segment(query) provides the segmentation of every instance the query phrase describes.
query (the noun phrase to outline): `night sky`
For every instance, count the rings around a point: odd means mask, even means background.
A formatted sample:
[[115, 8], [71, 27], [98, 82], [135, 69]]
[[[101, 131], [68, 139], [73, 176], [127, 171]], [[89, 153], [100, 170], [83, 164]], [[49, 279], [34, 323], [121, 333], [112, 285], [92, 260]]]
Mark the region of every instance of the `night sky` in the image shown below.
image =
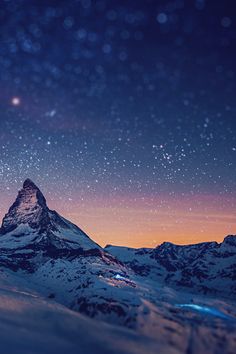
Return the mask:
[[112, 244], [135, 246], [155, 246], [165, 240], [182, 244], [212, 240], [221, 241], [225, 235], [236, 232], [236, 1], [218, 0], [96, 0], [0, 0], [0, 113], [0, 218], [6, 213], [24, 179], [31, 178], [44, 193], [50, 207], [76, 223], [101, 245]]

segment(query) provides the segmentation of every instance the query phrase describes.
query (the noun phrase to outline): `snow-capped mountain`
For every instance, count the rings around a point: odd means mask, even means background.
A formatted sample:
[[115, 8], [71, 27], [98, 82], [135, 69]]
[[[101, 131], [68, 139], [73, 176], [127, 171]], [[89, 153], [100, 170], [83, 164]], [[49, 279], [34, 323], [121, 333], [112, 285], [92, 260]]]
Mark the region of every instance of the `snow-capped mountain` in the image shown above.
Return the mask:
[[47, 206], [45, 198], [37, 186], [28, 178], [24, 183], [22, 188], [19, 192], [15, 202], [13, 204], [4, 218], [0, 230], [1, 244], [1, 248], [19, 249], [20, 247], [29, 246], [45, 249], [45, 245], [60, 249], [75, 249], [82, 248], [83, 250], [94, 249], [102, 249], [94, 242], [79, 228], [59, 215], [56, 211], [51, 211]]
[[[65, 305], [93, 317], [104, 318], [108, 321], [113, 321], [116, 316], [116, 323], [131, 325], [133, 312], [140, 301], [138, 295], [131, 295], [127, 290], [123, 295], [121, 288], [124, 284], [126, 288], [132, 289], [135, 285], [129, 278], [133, 272], [93, 241], [78, 227], [62, 217], [56, 212], [49, 209], [43, 195], [39, 189], [31, 180], [27, 179], [24, 183], [15, 201], [4, 218], [0, 232], [0, 265], [9, 270], [16, 271], [21, 275], [27, 276], [27, 280], [39, 286], [41, 294], [48, 296]], [[120, 277], [125, 277], [122, 281]]]
[[236, 293], [236, 236], [231, 235], [226, 237], [222, 243], [212, 242], [208, 242], [184, 246], [177, 245], [167, 242], [165, 242], [153, 249], [149, 248], [134, 249], [132, 248], [112, 246], [108, 245], [105, 249], [114, 256], [133, 270], [136, 274], [156, 280], [160, 281], [173, 286], [183, 287], [200, 291], [200, 292], [225, 296], [234, 297]]
[[[27, 179], [13, 204], [4, 218], [0, 232], [0, 312], [1, 326], [0, 337], [5, 353], [7, 348], [8, 354], [31, 353], [54, 353], [52, 347], [55, 340], [57, 352], [75, 353], [74, 348], [83, 342], [83, 353], [141, 353], [145, 352], [166, 354], [197, 353], [215, 353], [215, 348], [221, 348], [223, 353], [233, 353], [233, 348], [236, 341], [236, 317], [234, 299], [235, 290], [236, 236], [228, 236], [221, 245], [214, 242], [188, 246], [177, 246], [166, 242], [154, 249], [133, 249], [125, 247], [108, 246], [104, 249], [87, 236], [81, 229], [55, 212], [49, 209], [42, 193], [32, 181]], [[21, 351], [14, 345], [10, 351], [11, 341], [4, 334], [19, 323], [25, 327], [25, 335], [16, 335]], [[48, 331], [46, 337], [50, 343], [50, 348], [45, 348], [45, 343], [41, 343], [34, 329], [34, 313], [39, 320], [37, 327], [43, 331], [46, 317]], [[78, 337], [69, 335], [67, 326], [55, 324], [59, 319], [66, 319], [73, 333], [78, 333]], [[207, 290], [219, 294], [220, 300], [210, 298], [200, 295]], [[32, 337], [38, 344], [39, 352], [32, 349]], [[29, 351], [25, 350], [25, 337], [29, 342]], [[231, 300], [223, 301], [223, 295], [231, 296]], [[222, 344], [221, 337], [227, 335], [228, 340]], [[96, 329], [96, 333], [89, 335], [90, 330]], [[61, 336], [62, 346], [58, 347]], [[116, 339], [121, 341], [116, 347]], [[89, 341], [84, 338], [88, 333]], [[11, 320], [6, 322], [6, 316]], [[207, 335], [208, 341], [203, 340]]]

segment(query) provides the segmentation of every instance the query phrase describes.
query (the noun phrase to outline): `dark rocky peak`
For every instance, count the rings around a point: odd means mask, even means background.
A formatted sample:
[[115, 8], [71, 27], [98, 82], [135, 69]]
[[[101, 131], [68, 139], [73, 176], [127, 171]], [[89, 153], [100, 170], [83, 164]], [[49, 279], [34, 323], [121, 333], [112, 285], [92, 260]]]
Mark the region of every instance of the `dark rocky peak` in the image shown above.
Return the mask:
[[176, 245], [170, 242], [163, 242], [163, 243], [159, 245], [155, 248], [153, 250], [154, 252], [159, 253], [168, 253], [172, 252], [178, 248], [178, 245]]
[[20, 199], [27, 197], [27, 196], [31, 198], [31, 202], [33, 202], [37, 203], [43, 207], [47, 207], [45, 198], [40, 190], [30, 179], [26, 179], [24, 183], [23, 184], [23, 189], [19, 192], [18, 197], [22, 198]]
[[223, 243], [221, 243], [225, 245], [226, 244], [233, 247], [236, 247], [236, 235], [229, 235], [225, 237]]
[[39, 189], [32, 180], [28, 178], [28, 179], [25, 180], [23, 184], [23, 189], [31, 189], [33, 191], [39, 190]]

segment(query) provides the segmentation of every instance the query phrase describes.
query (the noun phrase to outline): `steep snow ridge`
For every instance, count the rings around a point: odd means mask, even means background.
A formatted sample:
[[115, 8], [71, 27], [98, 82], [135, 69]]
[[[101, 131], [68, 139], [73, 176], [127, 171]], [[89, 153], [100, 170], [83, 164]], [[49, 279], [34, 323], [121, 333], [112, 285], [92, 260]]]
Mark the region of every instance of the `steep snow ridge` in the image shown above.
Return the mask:
[[0, 241], [1, 249], [17, 249], [22, 248], [34, 242], [35, 238], [37, 237], [37, 233], [36, 230], [32, 229], [27, 222], [24, 224], [19, 224], [14, 230], [7, 233], [8, 234], [0, 235]]
[[[55, 227], [56, 231], [54, 231], [54, 235], [64, 241], [70, 242], [71, 249], [72, 248], [78, 248], [79, 239], [83, 239], [80, 245], [81, 246], [85, 249], [97, 248], [101, 249], [101, 247], [93, 241], [77, 226], [67, 220], [55, 212], [50, 212], [50, 218]], [[60, 217], [61, 222], [61, 226], [60, 227], [56, 227], [57, 221]], [[56, 216], [56, 220], [54, 220], [55, 218], [55, 214]]]

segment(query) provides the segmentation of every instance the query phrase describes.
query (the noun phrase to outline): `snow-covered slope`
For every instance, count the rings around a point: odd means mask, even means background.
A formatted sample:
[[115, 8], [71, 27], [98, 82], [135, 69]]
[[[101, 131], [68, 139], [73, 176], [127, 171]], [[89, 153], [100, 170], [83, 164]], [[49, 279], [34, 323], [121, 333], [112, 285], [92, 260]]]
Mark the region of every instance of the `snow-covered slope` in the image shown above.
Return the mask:
[[[158, 343], [148, 336], [142, 335], [124, 327], [109, 325], [105, 323], [88, 318], [61, 305], [50, 299], [43, 298], [36, 290], [32, 291], [25, 281], [16, 274], [9, 272], [8, 273], [0, 271], [0, 354], [75, 354], [79, 353], [84, 354], [139, 354], [147, 352], [153, 354], [157, 352], [164, 353], [167, 346], [162, 343]], [[168, 345], [170, 354], [176, 354], [179, 352], [174, 348]]]
[[[226, 237], [222, 244], [210, 243], [188, 246], [178, 246], [166, 243], [154, 249], [133, 249], [109, 246], [104, 249], [91, 240], [82, 230], [55, 212], [50, 210], [42, 193], [32, 181], [26, 180], [14, 203], [4, 218], [0, 232], [0, 337], [3, 354], [68, 353], [77, 353], [76, 349], [83, 354], [105, 353], [159, 353], [180, 354], [215, 353], [217, 347], [226, 354], [234, 353], [233, 349], [236, 342], [236, 318], [234, 298], [226, 302], [193, 293], [196, 289], [206, 292], [206, 287], [222, 296], [223, 286], [228, 296], [235, 293], [235, 236]], [[227, 342], [221, 339], [227, 336]]]
[[117, 258], [132, 269], [136, 274], [163, 282], [168, 285], [183, 287], [200, 291], [204, 293], [215, 294], [223, 296], [235, 297], [236, 293], [236, 236], [227, 236], [222, 243], [209, 242], [192, 245], [184, 246], [177, 245], [167, 242], [153, 249], [147, 248], [135, 249], [123, 247], [112, 246], [108, 246], [104, 249]]
[[[43, 297], [36, 284], [31, 281], [23, 274], [12, 272], [3, 268], [0, 272], [0, 353], [6, 354], [74, 354], [78, 353], [87, 354], [152, 354], [156, 353], [163, 354], [214, 354], [219, 353], [234, 354], [236, 339], [236, 319], [235, 307], [222, 301], [201, 298], [184, 293], [178, 293], [166, 287], [157, 287], [153, 284], [137, 284], [138, 289], [143, 289], [153, 302], [147, 299], [142, 299], [142, 304], [137, 308], [136, 319], [137, 325], [135, 330], [125, 327], [117, 326], [115, 321], [109, 324], [84, 316], [61, 305], [52, 298]], [[197, 310], [188, 309], [188, 303], [195, 306]], [[165, 297], [165, 302], [160, 298]]]

